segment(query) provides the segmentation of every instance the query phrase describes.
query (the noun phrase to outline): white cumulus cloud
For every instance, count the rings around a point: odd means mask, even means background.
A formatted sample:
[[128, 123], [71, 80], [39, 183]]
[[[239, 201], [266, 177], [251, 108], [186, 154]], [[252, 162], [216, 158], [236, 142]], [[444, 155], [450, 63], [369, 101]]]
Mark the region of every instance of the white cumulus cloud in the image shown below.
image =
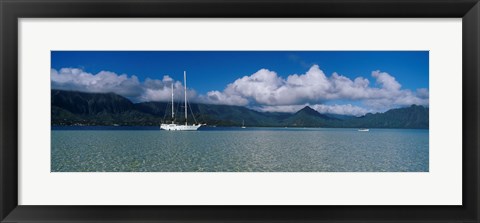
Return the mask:
[[[100, 93], [115, 93], [131, 99], [137, 102], [142, 101], [167, 101], [171, 100], [171, 88], [173, 82], [174, 94], [175, 100], [183, 100], [184, 94], [184, 88], [182, 83], [174, 80], [166, 74], [162, 80], [146, 78], [144, 82], [140, 82], [138, 78], [134, 75], [130, 76], [126, 74], [117, 74], [113, 72], [106, 71], [102, 71], [96, 74], [89, 73], [77, 68], [63, 68], [58, 71], [54, 69], [51, 69], [51, 79], [52, 89], [68, 90], [85, 92]], [[197, 97], [197, 93], [193, 89], [188, 89], [188, 94], [189, 99], [193, 99]]]
[[245, 106], [249, 104], [249, 101], [245, 98], [242, 97], [238, 95], [233, 95], [225, 94], [221, 92], [217, 91], [211, 91], [204, 95], [200, 95], [198, 99], [197, 100], [204, 103], [211, 104], [221, 104], [228, 105]]
[[[238, 79], [228, 85], [222, 92], [218, 91], [212, 91], [207, 93], [215, 96], [215, 103], [232, 104], [233, 99], [242, 105], [249, 105], [264, 111], [293, 111], [303, 105], [308, 104], [318, 105], [316, 110], [339, 114], [351, 114], [353, 115], [364, 114], [368, 111], [383, 111], [392, 108], [402, 106], [408, 106], [412, 104], [423, 105], [428, 105], [428, 89], [418, 89], [414, 91], [407, 89], [402, 89], [402, 85], [391, 75], [385, 72], [377, 71], [372, 71], [371, 76], [376, 81], [373, 87], [367, 78], [359, 77], [352, 79], [337, 73], [328, 76], [320, 69], [318, 65], [313, 65], [305, 74], [293, 74], [283, 78], [273, 71], [266, 69], [261, 69], [255, 73]], [[330, 100], [361, 101], [368, 109], [350, 105], [340, 105], [334, 106], [321, 104]]]
[[134, 76], [129, 77], [125, 74], [120, 75], [107, 71], [102, 71], [96, 74], [87, 73], [80, 69], [72, 68], [63, 68], [58, 71], [54, 69], [51, 70], [51, 78], [52, 88], [57, 89], [73, 90], [77, 91], [92, 92], [113, 92], [128, 97], [138, 97], [141, 92], [141, 88], [140, 83], [137, 77], [133, 75]]

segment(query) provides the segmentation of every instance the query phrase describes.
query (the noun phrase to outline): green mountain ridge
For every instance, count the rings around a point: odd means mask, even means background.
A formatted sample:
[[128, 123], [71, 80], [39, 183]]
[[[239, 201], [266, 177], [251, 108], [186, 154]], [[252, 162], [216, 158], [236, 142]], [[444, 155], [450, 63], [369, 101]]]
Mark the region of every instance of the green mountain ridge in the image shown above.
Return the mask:
[[[261, 112], [240, 106], [221, 105], [189, 103], [189, 124], [195, 120], [200, 123], [219, 126], [240, 126], [244, 120], [246, 126], [271, 127], [329, 127], [352, 128], [415, 128], [428, 129], [429, 123], [429, 112], [428, 107], [413, 105], [409, 107], [389, 110], [384, 113], [370, 114], [361, 117], [345, 116], [329, 114], [322, 114], [307, 106], [293, 114], [277, 112]], [[51, 90], [51, 126], [73, 126], [77, 125], [96, 126], [109, 126], [113, 125], [132, 126], [156, 126], [165, 121], [170, 121], [170, 104], [166, 102], [148, 102], [134, 103], [122, 96], [111, 93], [89, 93], [59, 90]], [[183, 107], [175, 111], [178, 122], [184, 122]]]

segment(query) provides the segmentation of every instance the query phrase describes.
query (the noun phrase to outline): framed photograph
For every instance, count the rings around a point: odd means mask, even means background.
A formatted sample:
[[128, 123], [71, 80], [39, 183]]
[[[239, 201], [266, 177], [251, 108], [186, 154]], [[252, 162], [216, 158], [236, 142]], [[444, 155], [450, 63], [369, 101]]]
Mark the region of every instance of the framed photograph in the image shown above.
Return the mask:
[[406, 1], [243, 1], [99, 1], [79, 0], [39, 1], [1, 1], [0, 150], [0, 222], [244, 222], [340, 222], [479, 222], [478, 88], [479, 84], [479, 5], [477, 0], [460, 1], [424, 0]]

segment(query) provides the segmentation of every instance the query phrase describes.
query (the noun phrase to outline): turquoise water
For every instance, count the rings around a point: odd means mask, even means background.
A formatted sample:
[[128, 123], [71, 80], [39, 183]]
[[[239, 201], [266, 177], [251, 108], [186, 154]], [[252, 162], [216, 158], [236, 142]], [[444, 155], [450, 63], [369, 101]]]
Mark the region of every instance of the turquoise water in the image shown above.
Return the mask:
[[359, 132], [355, 129], [293, 128], [210, 128], [202, 127], [202, 130], [189, 132], [170, 132], [148, 127], [133, 128], [117, 127], [58, 127], [51, 130], [51, 172], [217, 172], [424, 172], [429, 170], [429, 137], [428, 130], [394, 129], [370, 129], [370, 132]]

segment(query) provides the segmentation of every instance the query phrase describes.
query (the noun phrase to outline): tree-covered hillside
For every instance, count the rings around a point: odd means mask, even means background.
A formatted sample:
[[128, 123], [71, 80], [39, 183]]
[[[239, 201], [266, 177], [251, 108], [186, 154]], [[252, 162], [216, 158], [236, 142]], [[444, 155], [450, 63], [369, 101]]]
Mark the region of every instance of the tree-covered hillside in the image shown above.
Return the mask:
[[[244, 120], [246, 126], [296, 127], [331, 127], [354, 128], [418, 128], [427, 129], [429, 125], [429, 108], [415, 105], [404, 108], [393, 109], [384, 113], [370, 114], [361, 117], [343, 116], [327, 114], [322, 114], [307, 106], [295, 113], [261, 112], [239, 106], [203, 104], [190, 103], [189, 108], [189, 123], [194, 122], [220, 126], [240, 126]], [[52, 117], [51, 122], [52, 126], [89, 125], [100, 125], [109, 126], [113, 125], [134, 126], [156, 126], [163, 122], [171, 122], [171, 104], [164, 102], [151, 102], [133, 103], [126, 98], [112, 93], [88, 93], [58, 90], [51, 90], [51, 111]], [[184, 108], [181, 103], [176, 103], [174, 109], [176, 121], [184, 123]]]

